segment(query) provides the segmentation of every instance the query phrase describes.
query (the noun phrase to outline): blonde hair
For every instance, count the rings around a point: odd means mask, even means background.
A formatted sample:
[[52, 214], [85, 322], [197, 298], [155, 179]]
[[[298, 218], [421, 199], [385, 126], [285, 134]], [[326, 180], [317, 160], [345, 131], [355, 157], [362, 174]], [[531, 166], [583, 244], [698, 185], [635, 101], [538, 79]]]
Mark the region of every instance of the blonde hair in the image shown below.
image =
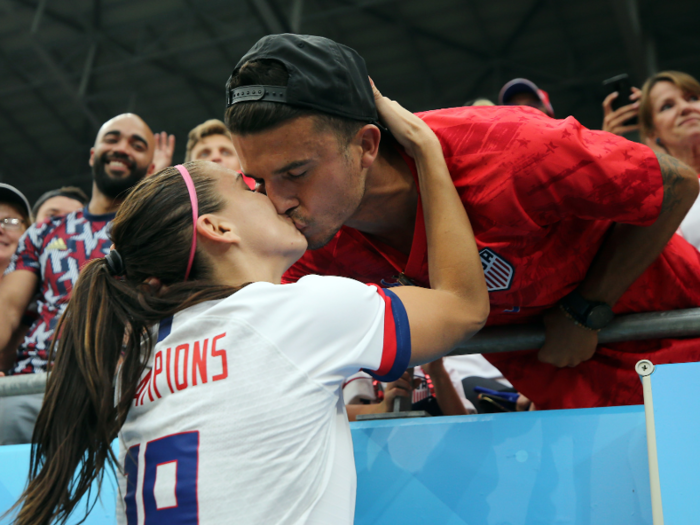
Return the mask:
[[642, 95], [640, 101], [639, 115], [640, 131], [640, 135], [642, 139], [649, 137], [654, 130], [653, 118], [654, 116], [650, 93], [653, 87], [659, 82], [664, 81], [672, 83], [684, 92], [700, 96], [700, 83], [692, 76], [686, 73], [675, 71], [663, 71], [652, 76], [647, 79], [642, 88]]
[[188, 162], [195, 159], [191, 159], [192, 151], [199, 141], [206, 137], [214, 135], [225, 135], [229, 140], [233, 140], [231, 134], [228, 130], [223, 122], [217, 119], [210, 119], [192, 129], [189, 133], [184, 162]]

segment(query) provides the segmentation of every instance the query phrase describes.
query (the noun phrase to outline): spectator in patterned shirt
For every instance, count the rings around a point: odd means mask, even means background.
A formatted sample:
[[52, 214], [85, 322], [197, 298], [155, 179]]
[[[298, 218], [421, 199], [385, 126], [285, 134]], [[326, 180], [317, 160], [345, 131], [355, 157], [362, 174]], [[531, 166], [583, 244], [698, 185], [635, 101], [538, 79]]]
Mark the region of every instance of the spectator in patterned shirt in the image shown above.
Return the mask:
[[[147, 175], [153, 172], [154, 135], [145, 122], [135, 114], [121, 114], [104, 123], [98, 132], [94, 147], [90, 151], [90, 163], [93, 175], [93, 187], [90, 203], [81, 210], [31, 226], [20, 239], [18, 248], [0, 284], [0, 345], [0, 370], [5, 369], [11, 375], [45, 372], [47, 364], [47, 352], [55, 325], [64, 309], [81, 267], [88, 261], [106, 255], [110, 249], [109, 226], [116, 212], [129, 190]], [[43, 396], [39, 394], [0, 398], [0, 445], [29, 442]], [[19, 326], [25, 309], [37, 295], [37, 318], [13, 356], [7, 345], [12, 335]]]

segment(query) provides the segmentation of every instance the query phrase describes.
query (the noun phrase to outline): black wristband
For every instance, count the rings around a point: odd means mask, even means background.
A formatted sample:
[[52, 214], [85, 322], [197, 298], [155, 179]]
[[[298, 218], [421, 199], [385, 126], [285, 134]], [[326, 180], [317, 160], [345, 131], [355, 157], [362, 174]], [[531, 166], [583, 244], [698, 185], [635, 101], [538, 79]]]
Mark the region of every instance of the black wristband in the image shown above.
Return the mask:
[[561, 300], [559, 303], [560, 308], [578, 324], [586, 328], [593, 330], [599, 330], [607, 326], [614, 317], [612, 309], [607, 303], [600, 301], [590, 301], [584, 298], [579, 292], [575, 290]]

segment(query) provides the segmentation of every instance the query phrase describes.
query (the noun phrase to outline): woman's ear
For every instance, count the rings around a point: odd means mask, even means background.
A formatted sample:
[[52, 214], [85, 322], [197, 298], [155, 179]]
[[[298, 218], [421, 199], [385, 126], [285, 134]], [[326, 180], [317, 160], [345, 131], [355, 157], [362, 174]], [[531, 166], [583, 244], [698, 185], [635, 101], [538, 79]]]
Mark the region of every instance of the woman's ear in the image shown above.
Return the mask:
[[233, 223], [228, 219], [219, 215], [213, 214], [205, 214], [198, 217], [196, 225], [197, 227], [197, 234], [205, 239], [218, 243], [231, 244], [236, 244], [240, 242], [240, 237], [237, 232]]

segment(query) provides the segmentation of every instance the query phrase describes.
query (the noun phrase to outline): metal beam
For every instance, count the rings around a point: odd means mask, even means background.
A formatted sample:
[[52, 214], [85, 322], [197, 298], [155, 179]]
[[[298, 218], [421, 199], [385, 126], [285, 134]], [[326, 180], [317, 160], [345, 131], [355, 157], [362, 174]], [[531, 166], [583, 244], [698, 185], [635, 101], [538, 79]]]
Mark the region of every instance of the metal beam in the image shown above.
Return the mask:
[[31, 81], [27, 75], [19, 69], [15, 65], [4, 52], [1, 48], [0, 51], [0, 60], [8, 70], [16, 76], [25, 84], [24, 89], [29, 89], [34, 95], [48, 113], [52, 115], [54, 118], [63, 128], [78, 144], [83, 143], [77, 133], [68, 123], [66, 118], [57, 111], [53, 103], [48, 100], [40, 91], [31, 85]]
[[[605, 328], [598, 333], [599, 345], [629, 341], [700, 336], [700, 307], [682, 310], [619, 315]], [[459, 345], [450, 355], [504, 352], [539, 349], [545, 342], [545, 331], [543, 325], [524, 325], [492, 326], [482, 330], [469, 340]]]
[[441, 44], [448, 48], [457, 50], [482, 60], [490, 60], [491, 54], [481, 49], [475, 48], [461, 42], [452, 39], [444, 35], [413, 24], [404, 18], [396, 15], [395, 10], [387, 12], [373, 6], [374, 2], [355, 2], [352, 0], [336, 0], [342, 4], [360, 10], [385, 23], [410, 29], [414, 37], [421, 37]]
[[[169, 68], [168, 58], [191, 52], [209, 48], [214, 45], [237, 40], [247, 41], [252, 37], [259, 36], [259, 29], [248, 23], [243, 24], [239, 27], [232, 28], [224, 35], [208, 40], [175, 48], [143, 54], [138, 53], [132, 50], [107, 33], [101, 31], [95, 32], [92, 36], [100, 45], [113, 50], [124, 56], [124, 60], [92, 67], [93, 76], [104, 72], [117, 71], [142, 63], [148, 63], [160, 69]], [[85, 28], [62, 15], [52, 12], [48, 7], [45, 11], [44, 16], [79, 34], [87, 35]], [[18, 88], [11, 88], [0, 90], [0, 98], [22, 91], [28, 87], [34, 89], [39, 88], [52, 82], [49, 78], [31, 82], [29, 86]], [[197, 85], [208, 90], [220, 92], [222, 88], [219, 84], [213, 84], [188, 72], [188, 78]], [[37, 7], [35, 3], [28, 0], [12, 0], [23, 6]], [[65, 72], [65, 77], [79, 79], [79, 75]]]
[[31, 44], [36, 54], [52, 74], [57, 82], [75, 103], [77, 107], [97, 131], [100, 125], [100, 121], [80, 96], [76, 87], [71, 82], [67, 75], [58, 67], [53, 59], [50, 55], [36, 39], [32, 37]]
[[400, 6], [396, 6], [395, 11], [397, 21], [397, 25], [403, 27], [406, 40], [406, 48], [409, 52], [410, 57], [415, 61], [419, 73], [417, 78], [422, 78], [427, 92], [425, 102], [428, 107], [433, 106], [435, 102], [434, 98], [438, 92], [438, 82], [431, 70], [430, 65], [418, 43], [417, 39], [415, 39], [411, 28], [406, 21], [405, 17], [399, 12]]
[[641, 22], [637, 0], [611, 0], [613, 10], [621, 35], [631, 69], [631, 73], [638, 85], [657, 71], [656, 54], [652, 41], [645, 34]]
[[78, 98], [85, 98], [96, 55], [97, 49], [97, 44], [93, 43], [90, 47], [85, 63], [79, 87], [78, 88]]
[[493, 38], [489, 31], [488, 31], [486, 23], [481, 14], [477, 0], [468, 0], [466, 3], [472, 18], [473, 18], [478, 29], [481, 34], [481, 37], [489, 49], [496, 50], [496, 46]]
[[568, 65], [569, 75], [573, 76], [579, 71], [580, 57], [577, 51], [572, 38], [572, 34], [568, 27], [568, 25], [562, 12], [562, 3], [557, 0], [549, 0], [549, 6], [554, 15], [555, 25], [568, 52]]
[[[191, 45], [168, 49], [146, 54], [138, 54], [127, 46], [103, 31], [97, 30], [91, 32], [73, 20], [47, 7], [43, 12], [44, 18], [49, 19], [79, 34], [92, 37], [103, 46], [114, 50], [125, 57], [123, 61], [92, 68], [93, 75], [103, 72], [118, 70], [140, 63], [145, 62], [165, 71], [170, 72], [177, 69], [187, 76], [188, 80], [200, 87], [212, 91], [221, 92], [222, 88], [219, 84], [211, 83], [192, 74], [164, 59], [169, 57], [181, 55], [188, 52], [208, 48], [218, 43], [234, 40], [245, 40], [254, 35], [259, 35], [259, 32], [248, 24], [243, 25], [239, 28], [233, 29], [224, 36]], [[31, 0], [11, 0], [19, 5], [37, 10], [38, 4]], [[50, 81], [44, 80], [32, 83], [32, 87], [40, 87]], [[0, 91], [0, 96], [7, 95], [19, 90], [13, 89]], [[78, 76], [63, 71], [64, 79], [71, 79]]]
[[498, 55], [501, 58], [505, 58], [511, 49], [524, 33], [531, 22], [534, 18], [541, 10], [544, 7], [547, 0], [534, 0], [531, 6], [515, 28], [506, 39], [500, 48]]
[[212, 25], [201, 13], [194, 5], [193, 0], [184, 0], [187, 9], [210, 39], [214, 41], [214, 45], [230, 67], [232, 70], [238, 60], [235, 56], [234, 58], [222, 43], [215, 40], [218, 36], [217, 32]]
[[304, 0], [292, 0], [292, 6], [290, 16], [290, 28], [293, 33], [301, 33], [301, 28], [303, 12], [303, 6]]
[[[89, 85], [97, 53], [98, 47], [97, 43], [93, 41], [88, 51], [78, 89], [78, 98], [85, 98]], [[92, 15], [89, 24], [89, 32], [99, 31], [101, 24], [101, 15], [102, 9], [101, 0], [93, 0]]]
[[42, 19], [46, 6], [48, 0], [40, 0], [39, 4], [37, 5], [35, 13], [30, 30], [30, 34], [36, 34]]
[[[216, 110], [212, 107], [210, 99], [201, 92], [201, 87], [189, 73], [181, 66], [177, 60], [175, 60], [168, 63], [160, 63], [159, 67], [163, 70], [183, 80], [191, 90], [195, 97], [202, 105], [205, 109], [206, 113], [210, 115], [216, 114]], [[217, 86], [214, 90], [223, 97], [223, 87]], [[151, 32], [155, 33], [152, 27]]]
[[47, 164], [53, 167], [57, 166], [56, 160], [53, 156], [46, 152], [42, 146], [12, 114], [3, 107], [0, 107], [0, 115], [10, 124], [10, 128], [22, 136]]

